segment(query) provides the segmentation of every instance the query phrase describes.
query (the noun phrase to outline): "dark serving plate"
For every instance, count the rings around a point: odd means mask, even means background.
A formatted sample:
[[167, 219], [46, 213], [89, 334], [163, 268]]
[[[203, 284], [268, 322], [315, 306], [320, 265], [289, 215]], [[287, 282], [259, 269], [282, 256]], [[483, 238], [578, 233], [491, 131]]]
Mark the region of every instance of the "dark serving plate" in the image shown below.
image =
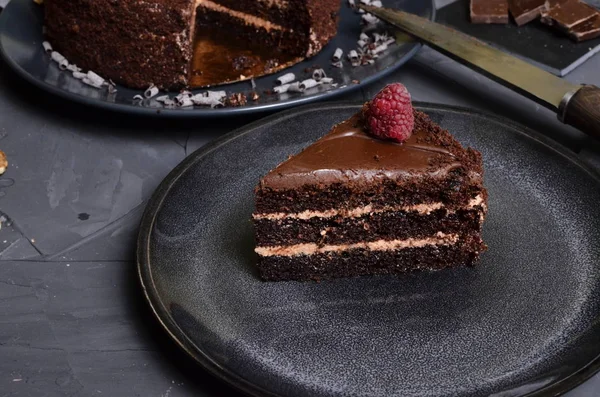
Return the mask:
[[[316, 56], [274, 74], [256, 78], [256, 90], [261, 96], [257, 102], [249, 101], [246, 106], [215, 109], [207, 107], [164, 109], [162, 105], [154, 100], [138, 103], [132, 99], [143, 91], [130, 89], [118, 85], [116, 95], [109, 95], [106, 90], [97, 90], [72, 77], [70, 73], [60, 71], [57, 66], [42, 49], [43, 8], [29, 0], [12, 0], [0, 15], [0, 53], [8, 64], [20, 75], [30, 82], [45, 90], [60, 96], [85, 104], [129, 113], [181, 117], [229, 116], [237, 114], [251, 114], [282, 109], [333, 97], [341, 94], [348, 93], [385, 76], [409, 60], [420, 48], [421, 44], [405, 39], [399, 41], [380, 56], [374, 64], [353, 68], [346, 61], [341, 69], [331, 67], [331, 58], [336, 48], [342, 48], [346, 54], [355, 47], [361, 31], [360, 15], [348, 7], [348, 0], [341, 0], [340, 22], [337, 36]], [[276, 77], [287, 72], [294, 72], [298, 77], [306, 75], [305, 69], [319, 64], [339, 86], [335, 88], [316, 87], [301, 94], [263, 95], [264, 91], [273, 88]], [[385, 6], [398, 8], [433, 20], [436, 11], [432, 0], [382, 0]], [[253, 90], [249, 81], [214, 87], [210, 89], [249, 93]]]
[[457, 108], [423, 104], [418, 106], [465, 144], [482, 151], [486, 170], [485, 183], [489, 191], [489, 213], [483, 230], [489, 249], [476, 267], [442, 271], [304, 283], [295, 282], [265, 283], [256, 275], [252, 224], [249, 220], [253, 209], [253, 188], [263, 174], [328, 131], [331, 126], [358, 111], [359, 105], [330, 104], [305, 107], [272, 116], [229, 134], [189, 156], [162, 183], [150, 201], [141, 224], [137, 250], [139, 273], [147, 299], [158, 319], [173, 339], [207, 370], [251, 395], [292, 396], [556, 396], [579, 384], [600, 368], [600, 178], [570, 153], [539, 134], [500, 118]]

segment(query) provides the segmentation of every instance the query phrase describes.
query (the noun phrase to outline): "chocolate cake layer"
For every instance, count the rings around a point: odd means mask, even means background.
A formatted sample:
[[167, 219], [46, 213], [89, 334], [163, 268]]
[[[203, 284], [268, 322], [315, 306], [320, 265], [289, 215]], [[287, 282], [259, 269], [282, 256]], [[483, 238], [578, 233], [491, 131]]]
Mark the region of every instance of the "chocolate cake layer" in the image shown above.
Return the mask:
[[276, 220], [254, 219], [257, 246], [284, 246], [304, 243], [317, 242], [321, 244], [342, 244], [368, 241], [419, 238], [431, 236], [439, 232], [446, 234], [462, 234], [472, 232], [481, 232], [481, 221], [485, 211], [480, 206], [479, 209], [463, 210], [450, 214], [446, 210], [441, 209], [425, 215], [414, 212], [386, 212], [351, 218], [338, 217], [332, 218], [289, 219]]
[[374, 251], [362, 249], [356, 249], [335, 253], [328, 253], [309, 255], [260, 257], [258, 264], [259, 274], [264, 280], [275, 281], [295, 280], [300, 281], [327, 279], [341, 277], [352, 277], [364, 275], [399, 274], [410, 271], [421, 270], [439, 270], [451, 267], [472, 265], [486, 248], [478, 235], [470, 236], [451, 245], [433, 246], [427, 246], [386, 251]]
[[190, 23], [195, 5], [195, 0], [149, 0], [143, 1], [79, 0], [46, 0], [44, 4], [47, 35], [55, 49], [64, 55], [69, 61], [87, 70], [91, 70], [107, 79], [136, 88], [146, 88], [153, 83], [163, 87], [182, 87], [187, 84], [189, 64], [192, 56]]
[[336, 0], [257, 0], [213, 0], [214, 2], [222, 5], [232, 10], [243, 12], [286, 27], [299, 37], [306, 38], [309, 46], [304, 48], [303, 56], [309, 56], [321, 49], [337, 32], [337, 15], [341, 4]]
[[482, 179], [483, 173], [481, 155], [470, 148], [465, 149], [447, 132], [434, 123], [424, 113], [416, 111], [414, 134], [402, 144], [375, 139], [364, 133], [359, 114], [338, 125], [328, 134], [300, 153], [279, 166], [262, 179], [255, 193], [257, 213], [280, 212], [299, 212], [310, 209], [323, 210], [340, 207], [349, 209], [369, 204], [379, 207], [394, 203], [398, 205], [407, 205], [436, 202], [441, 202], [447, 206], [461, 207], [483, 190]]
[[299, 33], [297, 34], [288, 30], [282, 26], [272, 23], [262, 23], [265, 21], [255, 21], [249, 22], [244, 20], [241, 16], [225, 13], [206, 7], [201, 4], [198, 9], [196, 18], [197, 24], [196, 29], [200, 35], [207, 34], [213, 37], [220, 37], [221, 40], [230, 40], [243, 39], [249, 48], [253, 48], [259, 51], [269, 48], [274, 57], [281, 53], [293, 54], [299, 57], [305, 57], [309, 43], [309, 36]]

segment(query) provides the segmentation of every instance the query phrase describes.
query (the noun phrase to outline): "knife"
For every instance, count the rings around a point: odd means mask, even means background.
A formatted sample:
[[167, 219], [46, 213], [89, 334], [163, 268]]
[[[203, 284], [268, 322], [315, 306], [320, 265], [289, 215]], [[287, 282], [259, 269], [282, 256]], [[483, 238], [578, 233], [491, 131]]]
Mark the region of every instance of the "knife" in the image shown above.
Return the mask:
[[520, 59], [510, 55], [472, 37], [448, 27], [406, 12], [384, 8], [375, 7], [361, 4], [359, 7], [425, 43], [440, 52], [556, 112], [559, 120], [564, 123], [570, 125], [595, 138], [600, 138], [600, 88], [593, 85], [581, 85], [573, 84]]

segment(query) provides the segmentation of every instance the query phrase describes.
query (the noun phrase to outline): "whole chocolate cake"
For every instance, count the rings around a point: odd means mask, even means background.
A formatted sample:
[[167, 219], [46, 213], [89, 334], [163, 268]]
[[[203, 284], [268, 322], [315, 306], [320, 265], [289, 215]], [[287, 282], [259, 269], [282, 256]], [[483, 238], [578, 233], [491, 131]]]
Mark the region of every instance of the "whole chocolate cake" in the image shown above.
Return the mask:
[[145, 88], [153, 84], [161, 88], [181, 88], [190, 85], [195, 39], [210, 35], [221, 42], [232, 41], [238, 46], [243, 43], [260, 51], [268, 51], [275, 65], [281, 60], [302, 59], [314, 55], [336, 34], [339, 0], [84, 0], [45, 0], [45, 23], [47, 35], [54, 48], [71, 62], [84, 69], [91, 70], [105, 78], [135, 88]]
[[[252, 219], [255, 226], [259, 273], [264, 280], [303, 280], [376, 274], [393, 274], [420, 269], [434, 270], [463, 265], [471, 265], [486, 248], [480, 237], [487, 206], [487, 192], [483, 185], [483, 167], [480, 153], [470, 148], [465, 149], [445, 130], [436, 124], [424, 113], [412, 110], [409, 102], [400, 116], [394, 113], [394, 96], [388, 101], [382, 100], [370, 106], [379, 106], [380, 113], [373, 116], [362, 112], [336, 126], [327, 134], [300, 153], [281, 164], [262, 179], [255, 191], [256, 209]], [[402, 137], [400, 142], [379, 138], [393, 138]], [[380, 92], [374, 101], [385, 98]], [[379, 129], [377, 137], [372, 135], [373, 129]], [[387, 86], [383, 93], [397, 88]], [[403, 120], [396, 125], [388, 120]], [[386, 122], [384, 112], [391, 113]], [[375, 119], [371, 123], [365, 117]]]

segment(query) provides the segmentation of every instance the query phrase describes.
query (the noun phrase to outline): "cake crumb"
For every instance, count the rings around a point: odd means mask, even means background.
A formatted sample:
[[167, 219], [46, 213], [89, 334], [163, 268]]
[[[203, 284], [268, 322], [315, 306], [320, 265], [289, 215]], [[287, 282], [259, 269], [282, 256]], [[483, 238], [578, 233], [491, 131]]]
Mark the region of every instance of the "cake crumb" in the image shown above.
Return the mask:
[[226, 101], [226, 105], [229, 106], [233, 107], [237, 107], [246, 105], [247, 101], [247, 96], [242, 93], [234, 93], [228, 97]]
[[260, 98], [259, 94], [255, 91], [254, 91], [251, 93], [251, 97], [252, 101], [256, 101]]
[[360, 80], [355, 80], [357, 79], [351, 81], [353, 82], [351, 83], [356, 84], [360, 84]]
[[380, 156], [378, 155], [374, 155], [374, 160], [376, 161], [380, 161]]

